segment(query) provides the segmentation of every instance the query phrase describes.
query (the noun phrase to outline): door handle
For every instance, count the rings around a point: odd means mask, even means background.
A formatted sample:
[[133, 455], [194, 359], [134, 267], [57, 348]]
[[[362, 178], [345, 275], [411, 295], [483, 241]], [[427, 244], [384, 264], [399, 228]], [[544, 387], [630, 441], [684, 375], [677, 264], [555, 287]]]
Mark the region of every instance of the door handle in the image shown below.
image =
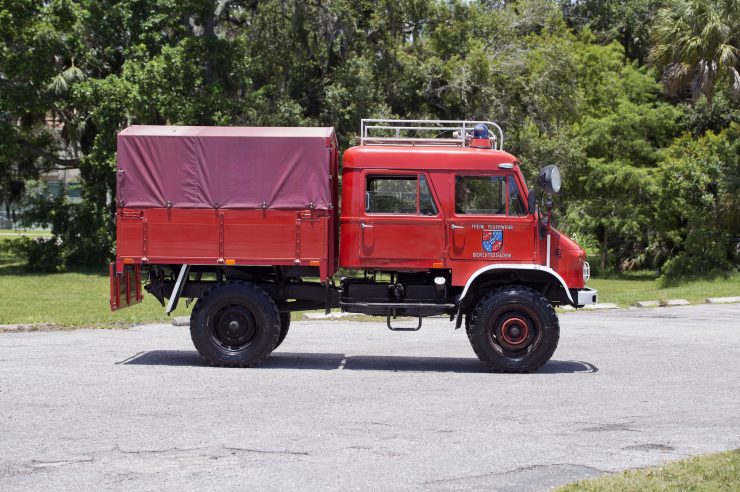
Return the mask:
[[464, 229], [465, 227], [460, 225], [452, 224], [450, 226], [452, 230], [457, 229]]
[[360, 225], [362, 229], [368, 228], [372, 228], [375, 226], [367, 224], [366, 224], [363, 222], [361, 222]]

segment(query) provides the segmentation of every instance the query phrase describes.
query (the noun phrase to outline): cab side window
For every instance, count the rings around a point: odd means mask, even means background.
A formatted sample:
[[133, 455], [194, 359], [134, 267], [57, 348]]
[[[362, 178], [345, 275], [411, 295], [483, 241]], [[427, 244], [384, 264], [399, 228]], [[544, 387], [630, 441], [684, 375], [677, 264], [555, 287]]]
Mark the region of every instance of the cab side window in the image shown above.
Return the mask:
[[455, 176], [455, 213], [459, 215], [469, 214], [474, 215], [506, 215], [506, 179], [501, 176]]
[[430, 216], [437, 215], [437, 209], [430, 188], [424, 175], [419, 175], [419, 190], [420, 194], [419, 203], [419, 213], [422, 215], [428, 215]]
[[368, 177], [366, 192], [366, 213], [416, 214], [416, 176], [401, 176], [389, 177]]
[[516, 181], [513, 176], [509, 176], [509, 215], [518, 216], [523, 216], [527, 215], [523, 200], [518, 187]]
[[437, 215], [437, 208], [434, 201], [427, 181], [423, 175], [402, 176], [368, 176], [366, 184], [365, 207], [365, 213], [392, 214]]

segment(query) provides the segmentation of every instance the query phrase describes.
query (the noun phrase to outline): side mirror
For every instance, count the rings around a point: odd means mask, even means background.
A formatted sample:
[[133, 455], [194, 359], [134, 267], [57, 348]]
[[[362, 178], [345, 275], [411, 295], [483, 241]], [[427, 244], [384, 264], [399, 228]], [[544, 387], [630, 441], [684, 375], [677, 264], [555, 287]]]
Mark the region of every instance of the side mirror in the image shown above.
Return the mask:
[[536, 192], [533, 188], [528, 191], [528, 213], [532, 215], [536, 214]]
[[558, 193], [561, 187], [561, 175], [558, 166], [554, 165], [549, 165], [543, 168], [542, 168], [539, 174], [539, 186], [547, 193]]

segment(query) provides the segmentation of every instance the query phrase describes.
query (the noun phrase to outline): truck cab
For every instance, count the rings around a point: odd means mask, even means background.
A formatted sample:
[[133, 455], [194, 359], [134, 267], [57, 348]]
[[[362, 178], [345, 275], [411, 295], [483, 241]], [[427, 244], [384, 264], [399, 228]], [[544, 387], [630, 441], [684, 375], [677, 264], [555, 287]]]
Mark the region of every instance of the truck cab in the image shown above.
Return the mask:
[[[549, 225], [549, 211], [530, 210], [530, 197], [536, 205], [536, 190], [528, 189], [516, 157], [496, 147], [504, 136], [490, 137], [487, 128], [499, 128], [492, 122], [441, 122], [390, 120], [363, 120], [360, 145], [346, 150], [343, 159], [343, 189], [342, 196], [340, 265], [344, 268], [378, 272], [427, 272], [430, 277], [443, 277], [457, 309], [465, 313], [465, 306], [474, 305], [486, 289], [515, 279], [540, 291], [555, 305], [564, 304], [579, 306], [595, 302], [596, 292], [584, 287], [589, 271], [584, 251], [573, 241]], [[458, 138], [399, 137], [412, 131], [418, 135], [432, 128], [438, 134], [442, 125], [481, 127], [482, 136]], [[392, 131], [393, 137], [372, 137], [372, 130]]]
[[[590, 273], [583, 249], [552, 226], [552, 197], [560, 188], [559, 170], [554, 166], [544, 167], [534, 188], [528, 188], [516, 157], [503, 150], [503, 132], [494, 122], [362, 119], [358, 145], [344, 152], [341, 179], [341, 214], [339, 200], [338, 152], [333, 129], [156, 127], [136, 127], [119, 134], [119, 175], [116, 262], [111, 265], [111, 306], [114, 310], [141, 301], [140, 279], [147, 279], [144, 287], [172, 312], [180, 297], [197, 300], [191, 316], [191, 336], [200, 354], [212, 364], [242, 366], [255, 365], [281, 344], [288, 331], [291, 311], [325, 308], [385, 317], [388, 329], [400, 331], [420, 330], [424, 316], [448, 315], [458, 329], [464, 326], [474, 352], [490, 369], [506, 372], [533, 371], [549, 360], [558, 344], [559, 326], [554, 307], [564, 305], [579, 307], [597, 302], [597, 291], [584, 287]], [[164, 161], [170, 167], [168, 180], [151, 180], [152, 168], [161, 169]], [[398, 327], [397, 316], [410, 316], [419, 320], [415, 327]], [[245, 154], [252, 160], [246, 169], [241, 163]]]

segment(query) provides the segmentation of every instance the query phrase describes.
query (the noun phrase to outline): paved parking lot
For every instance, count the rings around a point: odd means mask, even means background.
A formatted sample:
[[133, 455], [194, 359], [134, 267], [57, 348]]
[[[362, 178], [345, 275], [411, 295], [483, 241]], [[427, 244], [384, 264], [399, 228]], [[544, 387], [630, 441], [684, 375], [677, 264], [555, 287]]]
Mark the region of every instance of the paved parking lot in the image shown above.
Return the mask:
[[191, 345], [187, 327], [153, 325], [115, 331], [92, 330], [0, 334], [0, 489], [131, 489], [423, 489], [541, 490], [577, 479], [740, 446], [740, 304], [563, 314], [561, 342], [552, 361], [537, 373], [525, 375], [488, 374], [475, 357], [463, 333], [441, 318], [428, 321], [419, 333], [391, 333], [380, 323], [349, 322], [295, 322], [284, 345], [257, 369], [216, 369], [202, 364]]

